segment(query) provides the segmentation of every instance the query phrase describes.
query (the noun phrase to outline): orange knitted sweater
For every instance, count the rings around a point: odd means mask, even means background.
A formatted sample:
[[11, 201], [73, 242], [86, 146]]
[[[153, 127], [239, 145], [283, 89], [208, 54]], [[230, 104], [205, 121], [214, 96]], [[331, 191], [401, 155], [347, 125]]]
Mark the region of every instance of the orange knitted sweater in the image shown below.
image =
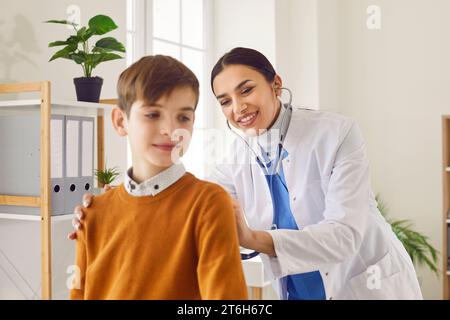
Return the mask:
[[123, 185], [96, 197], [87, 211], [82, 230], [77, 232], [77, 253], [76, 264], [79, 268], [79, 289], [71, 289], [71, 299], [247, 299], [247, 291], [240, 258], [236, 226], [230, 196], [218, 185], [197, 179], [191, 173], [186, 173], [183, 177], [165, 190], [155, 196], [134, 197], [128, 194]]

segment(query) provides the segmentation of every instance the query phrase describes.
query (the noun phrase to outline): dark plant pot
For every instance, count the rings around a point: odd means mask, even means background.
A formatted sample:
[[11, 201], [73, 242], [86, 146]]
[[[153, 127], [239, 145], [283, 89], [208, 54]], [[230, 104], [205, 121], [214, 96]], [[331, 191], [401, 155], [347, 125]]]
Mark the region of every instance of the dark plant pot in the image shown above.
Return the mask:
[[101, 89], [104, 80], [100, 77], [80, 77], [78, 78], [74, 78], [74, 82], [76, 90], [77, 100], [80, 101], [90, 102], [94, 102], [98, 103], [99, 101]]

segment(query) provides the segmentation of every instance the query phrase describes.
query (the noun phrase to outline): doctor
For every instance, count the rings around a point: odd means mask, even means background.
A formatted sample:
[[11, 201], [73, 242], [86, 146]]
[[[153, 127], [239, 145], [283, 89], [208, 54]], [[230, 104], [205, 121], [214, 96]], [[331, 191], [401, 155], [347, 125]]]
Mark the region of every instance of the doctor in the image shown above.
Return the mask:
[[211, 86], [229, 126], [237, 136], [232, 146], [230, 156], [217, 166], [208, 179], [221, 185], [236, 199], [235, 208], [240, 246], [254, 250], [250, 257], [259, 253], [269, 276], [281, 299], [423, 299], [413, 265], [406, 251], [378, 210], [370, 185], [369, 167], [362, 135], [358, 125], [351, 119], [334, 113], [293, 108], [290, 103], [283, 104], [280, 99], [283, 90], [282, 80], [266, 57], [256, 50], [244, 48], [235, 48], [219, 59], [211, 73]]

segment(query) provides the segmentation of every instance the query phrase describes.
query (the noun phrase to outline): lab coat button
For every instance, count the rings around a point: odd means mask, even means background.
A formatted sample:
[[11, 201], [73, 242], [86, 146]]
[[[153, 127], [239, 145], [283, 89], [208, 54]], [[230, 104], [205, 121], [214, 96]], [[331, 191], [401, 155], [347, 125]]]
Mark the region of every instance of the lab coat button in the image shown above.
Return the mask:
[[293, 197], [293, 201], [296, 201], [297, 198], [295, 197]]
[[330, 274], [327, 272], [326, 271], [325, 276], [328, 276]]
[[332, 300], [333, 298], [334, 297], [330, 297], [329, 300]]
[[155, 185], [154, 188], [156, 190], [160, 189], [159, 188], [159, 185]]

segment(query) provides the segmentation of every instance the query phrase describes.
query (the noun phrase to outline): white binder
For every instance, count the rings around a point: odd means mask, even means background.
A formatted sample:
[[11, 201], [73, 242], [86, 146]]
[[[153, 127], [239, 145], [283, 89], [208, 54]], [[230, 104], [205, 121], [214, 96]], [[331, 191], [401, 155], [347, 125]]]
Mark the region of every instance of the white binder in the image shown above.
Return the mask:
[[94, 118], [82, 118], [81, 121], [81, 160], [81, 180], [82, 185], [83, 193], [92, 193], [94, 188], [93, 189], [94, 178], [93, 180], [94, 172], [94, 165], [93, 161], [94, 157]]
[[92, 194], [93, 186], [93, 172], [94, 138], [94, 118], [90, 117], [85, 117], [65, 116], [65, 139], [66, 143], [65, 164], [65, 175], [64, 182], [65, 188], [64, 192], [65, 198], [65, 213], [72, 213], [75, 207], [81, 204], [83, 194], [88, 192]]
[[64, 172], [65, 138], [65, 117], [61, 115], [52, 115], [51, 120], [51, 186], [51, 206], [52, 214], [55, 215], [63, 214], [65, 211], [65, 198], [64, 194], [65, 186]]

